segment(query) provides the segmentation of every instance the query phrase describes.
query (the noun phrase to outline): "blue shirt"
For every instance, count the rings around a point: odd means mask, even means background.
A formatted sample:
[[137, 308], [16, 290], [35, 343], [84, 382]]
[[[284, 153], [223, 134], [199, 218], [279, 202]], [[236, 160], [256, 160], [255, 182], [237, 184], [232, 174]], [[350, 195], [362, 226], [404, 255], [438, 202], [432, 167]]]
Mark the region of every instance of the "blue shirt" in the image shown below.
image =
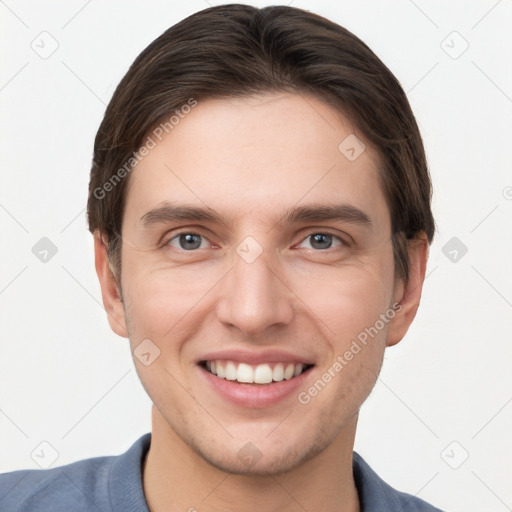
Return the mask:
[[[90, 458], [59, 467], [43, 470], [21, 470], [0, 474], [0, 512], [149, 512], [142, 485], [142, 466], [150, 445], [151, 433], [147, 433], [138, 439], [127, 452], [118, 456], [110, 456]], [[354, 477], [360, 500], [361, 512], [442, 512], [423, 501], [410, 495], [396, 491], [383, 481], [355, 451], [353, 457], [353, 467]]]

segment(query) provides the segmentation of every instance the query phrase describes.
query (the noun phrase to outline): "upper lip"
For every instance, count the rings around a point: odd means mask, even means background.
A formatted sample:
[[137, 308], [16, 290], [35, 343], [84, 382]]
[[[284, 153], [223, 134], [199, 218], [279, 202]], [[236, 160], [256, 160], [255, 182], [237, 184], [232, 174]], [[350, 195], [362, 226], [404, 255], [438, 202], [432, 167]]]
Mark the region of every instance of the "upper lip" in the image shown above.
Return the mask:
[[227, 349], [208, 353], [201, 357], [197, 362], [223, 360], [229, 360], [234, 362], [251, 364], [255, 365], [267, 363], [292, 363], [297, 364], [301, 363], [310, 364], [314, 364], [310, 357], [302, 356], [287, 351], [272, 349], [266, 349], [255, 352], [244, 350], [229, 350]]

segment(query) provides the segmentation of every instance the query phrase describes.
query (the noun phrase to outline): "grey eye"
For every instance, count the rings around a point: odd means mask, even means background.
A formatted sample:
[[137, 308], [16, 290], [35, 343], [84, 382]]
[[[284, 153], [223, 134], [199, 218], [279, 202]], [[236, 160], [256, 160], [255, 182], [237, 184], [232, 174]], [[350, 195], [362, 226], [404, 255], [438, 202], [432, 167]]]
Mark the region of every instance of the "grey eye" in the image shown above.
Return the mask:
[[197, 249], [201, 244], [201, 236], [193, 234], [181, 234], [179, 238], [180, 244], [181, 247], [186, 250]]
[[[203, 237], [200, 235], [192, 233], [181, 233], [172, 238], [168, 243], [170, 245], [177, 248], [188, 251], [196, 249], [200, 247], [203, 241]], [[178, 245], [175, 245], [177, 241]]]
[[311, 246], [316, 249], [327, 249], [332, 246], [332, 242], [333, 236], [328, 234], [317, 233], [310, 236]]

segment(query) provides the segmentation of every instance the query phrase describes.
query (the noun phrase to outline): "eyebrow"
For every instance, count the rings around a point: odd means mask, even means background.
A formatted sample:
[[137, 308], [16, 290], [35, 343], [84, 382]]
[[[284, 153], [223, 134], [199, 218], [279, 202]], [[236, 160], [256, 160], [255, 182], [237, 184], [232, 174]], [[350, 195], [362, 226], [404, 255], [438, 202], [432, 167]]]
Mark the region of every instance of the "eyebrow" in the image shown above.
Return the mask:
[[166, 202], [163, 205], [153, 209], [144, 214], [140, 219], [143, 227], [148, 228], [156, 224], [179, 221], [193, 221], [214, 222], [226, 224], [230, 221], [216, 212], [212, 209], [192, 206], [183, 205], [175, 206], [172, 203]]
[[[289, 208], [274, 224], [280, 226], [305, 222], [339, 221], [371, 227], [372, 222], [368, 214], [356, 207], [348, 204], [319, 204], [312, 204]], [[157, 224], [181, 221], [194, 221], [209, 222], [229, 225], [231, 218], [222, 215], [210, 208], [184, 205], [174, 205], [168, 201], [160, 206], [149, 211], [140, 217], [140, 221], [145, 229]]]
[[360, 209], [348, 204], [312, 204], [302, 206], [289, 208], [277, 223], [279, 225], [303, 222], [326, 221], [341, 221], [351, 223], [364, 225], [370, 227], [372, 223], [369, 215]]

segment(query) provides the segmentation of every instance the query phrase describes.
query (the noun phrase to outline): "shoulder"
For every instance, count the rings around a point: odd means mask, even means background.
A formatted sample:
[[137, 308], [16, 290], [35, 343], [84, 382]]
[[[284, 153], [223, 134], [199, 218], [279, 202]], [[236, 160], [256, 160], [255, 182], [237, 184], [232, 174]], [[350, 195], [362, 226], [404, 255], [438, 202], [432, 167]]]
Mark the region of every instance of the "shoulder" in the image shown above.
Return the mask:
[[58, 467], [42, 470], [21, 470], [0, 474], [0, 510], [22, 512], [61, 512], [109, 511], [113, 509], [112, 504], [118, 499], [125, 499], [130, 495], [136, 496], [137, 500], [143, 499], [140, 465], [140, 458], [149, 444], [148, 434], [142, 437], [124, 454], [117, 456], [108, 456], [86, 459]]
[[392, 511], [413, 512], [442, 512], [441, 510], [418, 498], [409, 494], [397, 491], [379, 477], [357, 452], [353, 452], [353, 469], [355, 482], [357, 487], [361, 504], [361, 510], [365, 512], [388, 512]]
[[42, 511], [51, 503], [56, 506], [55, 510], [94, 510], [94, 505], [101, 509], [101, 504], [94, 501], [108, 496], [106, 485], [108, 481], [108, 473], [114, 457], [100, 457], [80, 461], [63, 466], [44, 470], [20, 470], [0, 475], [0, 509], [23, 511]]

